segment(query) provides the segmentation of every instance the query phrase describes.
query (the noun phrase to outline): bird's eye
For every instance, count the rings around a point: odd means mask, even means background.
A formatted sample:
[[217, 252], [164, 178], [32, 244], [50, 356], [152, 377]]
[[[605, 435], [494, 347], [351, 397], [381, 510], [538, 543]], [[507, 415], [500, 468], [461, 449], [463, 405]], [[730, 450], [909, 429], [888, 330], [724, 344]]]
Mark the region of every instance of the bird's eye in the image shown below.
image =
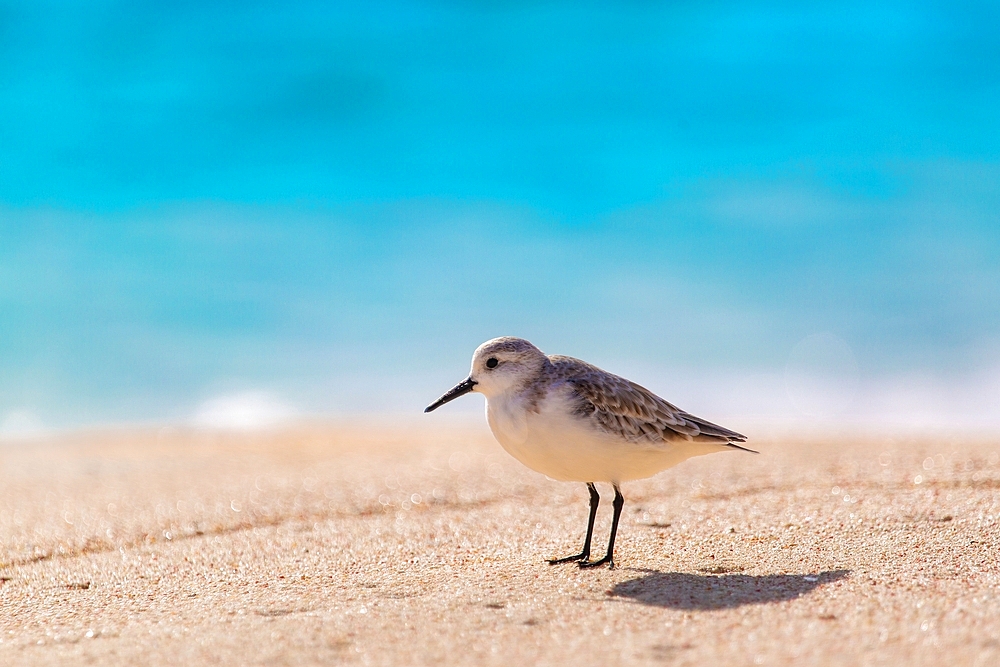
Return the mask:
[[486, 362], [486, 367], [491, 369], [495, 368], [498, 364], [499, 363], [497, 359], [495, 358], [489, 358]]

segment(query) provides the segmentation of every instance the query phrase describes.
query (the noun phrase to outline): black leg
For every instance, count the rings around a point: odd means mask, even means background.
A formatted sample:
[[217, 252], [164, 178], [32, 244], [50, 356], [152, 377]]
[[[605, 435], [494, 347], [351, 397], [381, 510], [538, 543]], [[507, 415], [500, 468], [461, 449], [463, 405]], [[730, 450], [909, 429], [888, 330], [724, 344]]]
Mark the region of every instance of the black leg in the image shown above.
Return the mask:
[[597, 561], [589, 562], [579, 562], [580, 568], [591, 567], [595, 567], [608, 564], [610, 569], [614, 569], [615, 565], [613, 558], [614, 548], [617, 530], [620, 517], [624, 503], [624, 499], [617, 484], [614, 485], [615, 495], [613, 503], [614, 512], [610, 536], [607, 553], [604, 558]]
[[591, 545], [594, 525], [600, 499], [599, 495], [596, 488], [592, 482], [588, 482], [587, 485], [590, 495], [590, 512], [588, 526], [584, 546], [582, 552], [572, 556], [556, 559], [549, 560], [549, 564], [558, 564], [567, 562], [586, 561], [590, 555]]

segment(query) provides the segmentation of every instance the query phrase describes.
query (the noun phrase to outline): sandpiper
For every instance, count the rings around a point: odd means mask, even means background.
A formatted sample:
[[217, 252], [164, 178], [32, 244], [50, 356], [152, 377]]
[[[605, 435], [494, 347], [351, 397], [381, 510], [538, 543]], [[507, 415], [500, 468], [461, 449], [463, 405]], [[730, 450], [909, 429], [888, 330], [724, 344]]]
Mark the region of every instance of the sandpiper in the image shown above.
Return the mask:
[[[740, 450], [757, 453], [738, 444], [747, 441], [743, 435], [687, 413], [631, 381], [569, 356], [547, 355], [524, 338], [502, 337], [485, 342], [474, 352], [470, 375], [425, 409], [427, 413], [469, 392], [480, 392], [487, 398], [486, 413], [490, 429], [503, 448], [526, 466], [555, 480], [586, 482], [590, 496], [589, 520], [582, 552], [548, 561], [552, 564], [578, 561], [579, 567], [614, 566], [613, 554], [618, 524], [624, 502], [619, 485], [624, 482], [649, 477], [694, 456], [727, 450]], [[611, 530], [606, 556], [598, 560], [589, 561], [594, 524], [600, 498], [594, 482], [611, 482], [615, 492]]]

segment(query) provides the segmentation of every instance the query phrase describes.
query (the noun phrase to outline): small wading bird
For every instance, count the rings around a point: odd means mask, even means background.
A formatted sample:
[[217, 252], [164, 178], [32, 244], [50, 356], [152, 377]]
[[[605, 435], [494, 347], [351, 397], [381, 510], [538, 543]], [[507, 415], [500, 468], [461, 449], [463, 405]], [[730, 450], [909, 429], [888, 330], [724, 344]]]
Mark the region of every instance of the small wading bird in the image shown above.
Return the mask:
[[[487, 401], [487, 419], [493, 434], [507, 452], [528, 467], [556, 480], [585, 482], [590, 494], [590, 511], [584, 546], [579, 554], [551, 560], [550, 564], [577, 562], [580, 567], [614, 566], [613, 556], [616, 534], [624, 500], [619, 487], [622, 482], [649, 477], [692, 457], [725, 450], [755, 451], [739, 446], [747, 437], [682, 411], [641, 386], [575, 358], [558, 355], [547, 356], [527, 340], [503, 336], [483, 343], [474, 353], [470, 375], [425, 409], [427, 413], [469, 392], [483, 393]], [[606, 556], [596, 561], [589, 561], [594, 524], [600, 498], [594, 482], [611, 482], [615, 492], [611, 530]]]

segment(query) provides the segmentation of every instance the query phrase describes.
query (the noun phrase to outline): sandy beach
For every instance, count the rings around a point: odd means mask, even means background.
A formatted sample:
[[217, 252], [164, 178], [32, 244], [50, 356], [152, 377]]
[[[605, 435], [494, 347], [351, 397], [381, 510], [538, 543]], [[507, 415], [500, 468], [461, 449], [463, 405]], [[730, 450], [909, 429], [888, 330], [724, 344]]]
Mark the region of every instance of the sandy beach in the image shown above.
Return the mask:
[[[993, 437], [755, 437], [757, 456], [735, 452], [697, 458], [649, 480], [628, 484], [615, 571], [546, 565], [546, 558], [574, 553], [582, 541], [587, 505], [584, 485], [551, 482], [508, 457], [480, 423], [375, 420], [312, 425], [265, 433], [211, 432], [176, 429], [86, 432], [0, 445], [0, 664], [438, 665], [821, 664], [1000, 665], [1000, 439]], [[604, 488], [595, 549], [602, 551], [609, 525], [610, 493]]]

